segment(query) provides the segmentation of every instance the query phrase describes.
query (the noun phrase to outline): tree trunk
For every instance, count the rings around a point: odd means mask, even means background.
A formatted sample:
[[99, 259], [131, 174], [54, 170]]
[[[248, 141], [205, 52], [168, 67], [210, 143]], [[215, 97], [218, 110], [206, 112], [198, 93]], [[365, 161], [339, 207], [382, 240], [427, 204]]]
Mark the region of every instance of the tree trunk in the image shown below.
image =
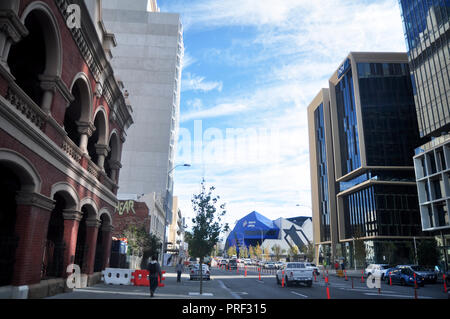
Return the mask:
[[202, 295], [202, 291], [203, 275], [202, 270], [203, 258], [201, 258], [200, 261], [199, 269], [200, 273], [200, 295]]

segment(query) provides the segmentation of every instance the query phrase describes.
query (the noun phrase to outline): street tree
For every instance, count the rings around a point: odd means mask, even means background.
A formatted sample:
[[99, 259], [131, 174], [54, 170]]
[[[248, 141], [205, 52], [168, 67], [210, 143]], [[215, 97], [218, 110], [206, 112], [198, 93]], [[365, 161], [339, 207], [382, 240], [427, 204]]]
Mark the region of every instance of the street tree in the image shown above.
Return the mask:
[[436, 241], [434, 239], [430, 240], [421, 240], [417, 246], [417, 257], [419, 265], [434, 267], [435, 266], [439, 263], [440, 255], [440, 253], [438, 249]]
[[263, 253], [261, 248], [258, 242], [254, 250], [254, 252], [257, 258], [260, 260], [262, 259], [262, 255]]
[[276, 259], [277, 260], [279, 260], [282, 254], [282, 250], [280, 245], [276, 244], [277, 245], [272, 246], [272, 248], [271, 248], [273, 252]]
[[212, 186], [207, 190], [204, 178], [201, 183], [201, 190], [199, 194], [194, 194], [191, 202], [195, 216], [192, 220], [193, 225], [192, 230], [192, 238], [189, 244], [189, 248], [191, 256], [200, 258], [199, 272], [200, 270], [200, 294], [202, 294], [202, 284], [203, 278], [202, 273], [204, 257], [209, 256], [217, 243], [218, 243], [221, 232], [227, 232], [229, 228], [228, 224], [223, 224], [222, 219], [226, 213], [225, 204], [218, 204], [220, 197], [213, 194], [216, 187]]
[[254, 259], [255, 258], [255, 254], [254, 247], [250, 245], [248, 249], [248, 253], [250, 257], [250, 258]]
[[309, 242], [309, 243], [303, 246], [301, 250], [301, 251], [305, 256], [306, 259], [311, 262], [313, 261], [315, 256], [314, 245], [312, 242]]
[[121, 237], [127, 238], [128, 247], [131, 255], [142, 257], [141, 262], [141, 269], [145, 269], [147, 265], [148, 258], [154, 255], [158, 256], [160, 252], [162, 243], [160, 239], [155, 235], [147, 232], [144, 226], [133, 223], [128, 225], [124, 231]]
[[297, 257], [299, 253], [299, 250], [297, 245], [294, 244], [290, 247], [289, 252], [289, 256], [292, 257], [292, 260], [296, 260]]

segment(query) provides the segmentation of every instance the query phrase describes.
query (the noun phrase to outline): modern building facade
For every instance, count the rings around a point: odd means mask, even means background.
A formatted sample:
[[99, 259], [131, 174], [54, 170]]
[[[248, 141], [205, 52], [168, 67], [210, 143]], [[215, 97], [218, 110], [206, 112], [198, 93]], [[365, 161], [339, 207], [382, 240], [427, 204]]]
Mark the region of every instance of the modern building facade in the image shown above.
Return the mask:
[[[178, 205], [178, 197], [175, 196], [173, 200], [172, 218], [172, 222], [169, 226], [168, 239], [168, 252], [173, 254], [181, 258], [186, 257], [185, 245], [184, 244], [185, 223], [185, 219], [182, 215], [182, 213]], [[176, 258], [172, 261], [177, 262]]]
[[0, 120], [0, 198], [2, 205], [0, 212], [0, 298], [37, 298], [64, 292], [68, 265], [75, 264], [81, 268], [81, 285], [94, 283], [101, 278], [101, 271], [109, 265], [113, 222], [112, 217], [116, 204], [121, 153], [127, 129], [132, 123], [132, 110], [114, 74], [107, 52], [114, 43], [112, 35], [96, 27], [102, 20], [92, 20], [86, 1], [70, 1], [81, 9], [81, 27], [70, 27], [67, 1], [1, 0], [0, 5]]
[[[343, 258], [352, 265], [355, 260], [355, 240], [363, 241], [365, 246], [365, 256], [358, 257], [359, 266], [369, 263], [415, 262], [414, 240], [426, 238], [421, 229], [418, 201], [412, 157], [416, 146], [420, 144], [418, 135], [413, 93], [408, 64], [407, 55], [400, 53], [360, 53], [352, 52], [329, 80], [329, 103], [322, 103], [327, 101], [326, 94], [320, 94], [309, 108], [311, 166], [315, 228], [323, 229], [319, 234], [326, 244], [318, 248], [319, 256], [331, 263], [338, 258]], [[331, 233], [328, 237], [323, 207], [327, 199], [325, 194], [336, 199], [337, 229], [335, 224], [330, 226]], [[333, 160], [325, 160], [323, 143], [329, 143], [330, 134], [321, 136], [321, 123], [325, 126], [325, 132], [331, 128]], [[328, 166], [334, 164], [334, 170], [327, 167], [328, 191], [324, 190], [325, 173], [323, 168], [325, 161]], [[330, 107], [324, 111], [324, 120], [320, 121], [321, 105]], [[331, 225], [335, 221], [331, 213], [330, 220]], [[331, 121], [326, 120], [329, 112]], [[325, 147], [329, 154], [330, 146]], [[331, 203], [330, 213], [334, 210]]]
[[444, 269], [449, 269], [450, 243], [450, 224], [448, 216], [450, 192], [448, 186], [448, 173], [450, 166], [450, 160], [448, 156], [448, 143], [450, 131], [450, 0], [432, 1], [414, 0], [410, 1], [400, 0], [399, 4], [401, 9], [412, 79], [414, 84], [414, 95], [420, 136], [426, 139], [424, 144], [417, 148], [414, 160], [421, 213], [422, 229], [435, 237], [442, 253], [442, 264]]
[[[135, 116], [135, 125], [128, 132], [128, 142], [123, 151], [119, 195], [120, 199], [135, 199], [143, 194], [155, 193], [155, 197], [160, 197], [164, 204], [167, 198], [168, 211], [171, 212], [173, 193], [173, 173], [175, 149], [178, 132], [181, 72], [182, 61], [184, 53], [182, 27], [179, 14], [159, 12], [156, 1], [151, 1], [148, 7], [148, 0], [119, 1], [102, 0], [103, 19], [108, 30], [115, 34], [117, 45], [112, 51], [112, 64], [118, 77], [126, 86]], [[167, 215], [170, 223], [171, 214]], [[154, 12], [147, 12], [148, 8]]]
[[312, 207], [314, 213], [312, 217], [313, 223], [313, 229], [315, 256], [319, 256], [319, 252], [322, 250], [324, 255], [336, 256], [336, 248], [339, 241], [336, 200], [336, 189], [334, 165], [334, 158], [331, 119], [331, 103], [328, 89], [322, 89], [308, 107], [309, 142], [310, 148], [310, 160]]

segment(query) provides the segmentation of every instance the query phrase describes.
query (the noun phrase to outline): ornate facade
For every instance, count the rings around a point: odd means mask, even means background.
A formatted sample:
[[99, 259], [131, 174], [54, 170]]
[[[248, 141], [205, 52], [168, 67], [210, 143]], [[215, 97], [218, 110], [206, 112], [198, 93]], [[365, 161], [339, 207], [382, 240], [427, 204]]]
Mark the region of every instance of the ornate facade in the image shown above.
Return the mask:
[[[99, 21], [93, 21], [84, 0], [1, 0], [0, 6], [0, 196], [2, 203], [0, 210], [0, 290], [12, 297], [22, 293], [29, 297], [41, 296], [44, 285], [48, 295], [66, 287], [61, 283], [67, 275], [67, 265], [76, 264], [80, 266], [84, 285], [100, 277], [100, 271], [108, 266], [111, 246], [112, 214], [116, 205], [122, 148], [128, 127], [133, 123], [131, 107], [123, 94], [124, 88], [115, 78], [109, 59], [110, 47], [115, 43], [113, 35], [98, 29]], [[72, 5], [79, 9], [79, 27], [69, 22], [76, 17]], [[55, 287], [50, 287], [49, 279], [59, 279]]]

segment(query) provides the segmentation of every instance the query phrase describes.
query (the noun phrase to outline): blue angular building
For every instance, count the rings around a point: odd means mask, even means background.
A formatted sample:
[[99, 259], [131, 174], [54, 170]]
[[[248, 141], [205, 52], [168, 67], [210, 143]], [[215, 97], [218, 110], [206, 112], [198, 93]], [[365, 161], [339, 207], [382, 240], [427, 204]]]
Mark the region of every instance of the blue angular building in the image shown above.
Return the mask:
[[225, 245], [225, 251], [231, 246], [236, 247], [239, 255], [239, 247], [247, 247], [251, 246], [255, 247], [259, 244], [262, 248], [270, 248], [276, 244], [286, 251], [295, 244], [300, 250], [303, 246], [312, 242], [312, 218], [301, 216], [287, 219], [281, 218], [275, 220], [271, 220], [257, 212], [253, 211], [238, 221], [233, 229], [228, 236]]

